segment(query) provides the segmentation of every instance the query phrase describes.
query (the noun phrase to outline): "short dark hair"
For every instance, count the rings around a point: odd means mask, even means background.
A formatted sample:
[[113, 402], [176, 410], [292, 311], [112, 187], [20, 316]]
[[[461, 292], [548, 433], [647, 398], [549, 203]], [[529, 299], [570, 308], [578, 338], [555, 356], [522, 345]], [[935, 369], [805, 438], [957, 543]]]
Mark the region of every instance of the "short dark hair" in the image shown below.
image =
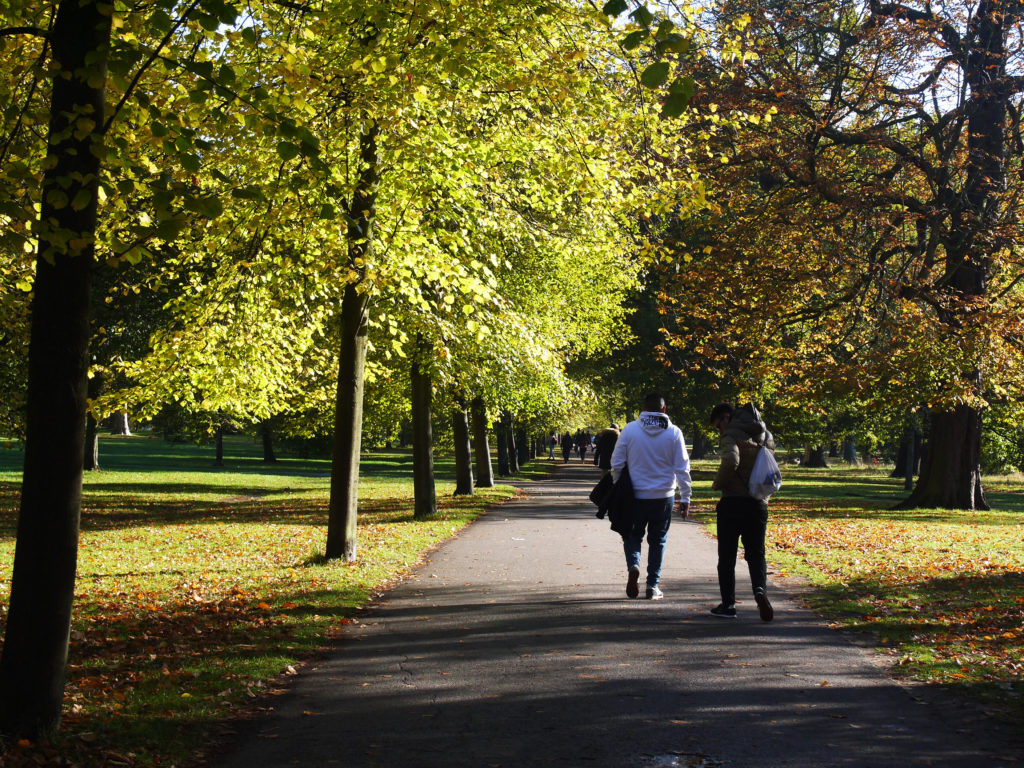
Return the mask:
[[731, 418], [733, 414], [734, 410], [733, 406], [728, 403], [722, 403], [715, 406], [711, 412], [709, 419], [709, 423], [713, 424], [724, 415], [727, 415]]
[[661, 393], [655, 392], [651, 392], [645, 395], [643, 403], [643, 410], [649, 412], [659, 412], [666, 407], [665, 399]]

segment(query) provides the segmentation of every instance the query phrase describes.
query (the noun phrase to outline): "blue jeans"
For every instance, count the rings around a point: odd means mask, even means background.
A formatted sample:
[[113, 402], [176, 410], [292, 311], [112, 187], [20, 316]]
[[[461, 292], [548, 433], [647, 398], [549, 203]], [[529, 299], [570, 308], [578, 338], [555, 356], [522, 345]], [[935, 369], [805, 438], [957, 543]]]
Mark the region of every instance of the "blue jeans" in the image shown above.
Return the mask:
[[633, 506], [634, 522], [630, 535], [623, 537], [627, 568], [640, 567], [642, 542], [646, 531], [649, 551], [646, 583], [649, 588], [659, 584], [664, 553], [674, 502], [673, 497], [654, 499], [636, 499]]

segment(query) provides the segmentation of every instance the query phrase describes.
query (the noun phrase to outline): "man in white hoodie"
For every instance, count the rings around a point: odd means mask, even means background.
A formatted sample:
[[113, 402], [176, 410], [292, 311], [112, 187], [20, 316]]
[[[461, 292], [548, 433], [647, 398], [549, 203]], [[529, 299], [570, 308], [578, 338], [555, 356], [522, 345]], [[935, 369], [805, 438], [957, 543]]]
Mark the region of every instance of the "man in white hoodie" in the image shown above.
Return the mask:
[[683, 518], [687, 517], [691, 492], [689, 460], [682, 433], [668, 418], [664, 397], [658, 393], [651, 393], [646, 396], [638, 419], [625, 425], [617, 442], [611, 460], [612, 477], [616, 482], [627, 465], [634, 492], [633, 523], [630, 533], [623, 536], [628, 576], [626, 591], [629, 598], [638, 598], [642, 539], [646, 531], [649, 548], [646, 585], [646, 598], [654, 600], [661, 599], [663, 594], [659, 587], [661, 569], [675, 497], [679, 494], [677, 507]]

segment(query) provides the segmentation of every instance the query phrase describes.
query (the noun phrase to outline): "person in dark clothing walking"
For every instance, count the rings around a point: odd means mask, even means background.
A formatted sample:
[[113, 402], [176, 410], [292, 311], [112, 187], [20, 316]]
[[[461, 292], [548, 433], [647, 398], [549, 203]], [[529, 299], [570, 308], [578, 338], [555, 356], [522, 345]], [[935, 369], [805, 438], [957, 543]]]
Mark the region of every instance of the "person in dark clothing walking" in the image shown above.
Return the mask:
[[767, 570], [765, 554], [765, 539], [768, 510], [766, 501], [752, 496], [749, 490], [749, 481], [759, 451], [762, 445], [774, 454], [775, 443], [753, 403], [735, 409], [731, 404], [720, 404], [711, 411], [710, 422], [720, 433], [720, 464], [711, 488], [722, 493], [716, 508], [718, 548], [718, 575], [722, 603], [711, 610], [712, 615], [722, 618], [735, 618], [737, 614], [735, 604], [735, 569], [739, 543], [742, 539], [755, 599], [762, 621], [771, 621], [775, 613], [767, 596]]
[[611, 458], [620, 433], [618, 425], [613, 422], [609, 427], [601, 431], [596, 438], [595, 449], [594, 464], [598, 466], [606, 473], [611, 470]]
[[563, 458], [563, 463], [568, 463], [569, 461], [573, 446], [573, 441], [570, 433], [566, 432], [560, 439]]

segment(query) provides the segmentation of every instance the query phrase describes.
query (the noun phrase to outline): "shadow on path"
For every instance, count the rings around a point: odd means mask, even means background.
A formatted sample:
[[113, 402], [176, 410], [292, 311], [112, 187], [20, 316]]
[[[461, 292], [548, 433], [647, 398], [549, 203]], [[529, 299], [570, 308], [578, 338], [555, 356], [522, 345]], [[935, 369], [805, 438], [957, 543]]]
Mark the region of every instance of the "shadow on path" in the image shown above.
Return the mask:
[[663, 583], [667, 598], [657, 602], [625, 599], [621, 543], [594, 514], [585, 495], [599, 475], [592, 467], [560, 465], [554, 479], [530, 486], [532, 496], [494, 510], [439, 550], [419, 572], [369, 609], [345, 632], [331, 658], [304, 670], [291, 692], [275, 702], [275, 713], [246, 725], [233, 751], [214, 764], [235, 768], [259, 766], [434, 767], [536, 766], [976, 766], [998, 764], [1015, 754], [990, 725], [954, 703], [928, 704], [888, 680], [875, 660], [777, 590], [775, 623], [762, 624], [748, 602], [737, 620], [723, 621], [705, 613], [716, 597], [713, 542], [696, 523], [673, 524]]

